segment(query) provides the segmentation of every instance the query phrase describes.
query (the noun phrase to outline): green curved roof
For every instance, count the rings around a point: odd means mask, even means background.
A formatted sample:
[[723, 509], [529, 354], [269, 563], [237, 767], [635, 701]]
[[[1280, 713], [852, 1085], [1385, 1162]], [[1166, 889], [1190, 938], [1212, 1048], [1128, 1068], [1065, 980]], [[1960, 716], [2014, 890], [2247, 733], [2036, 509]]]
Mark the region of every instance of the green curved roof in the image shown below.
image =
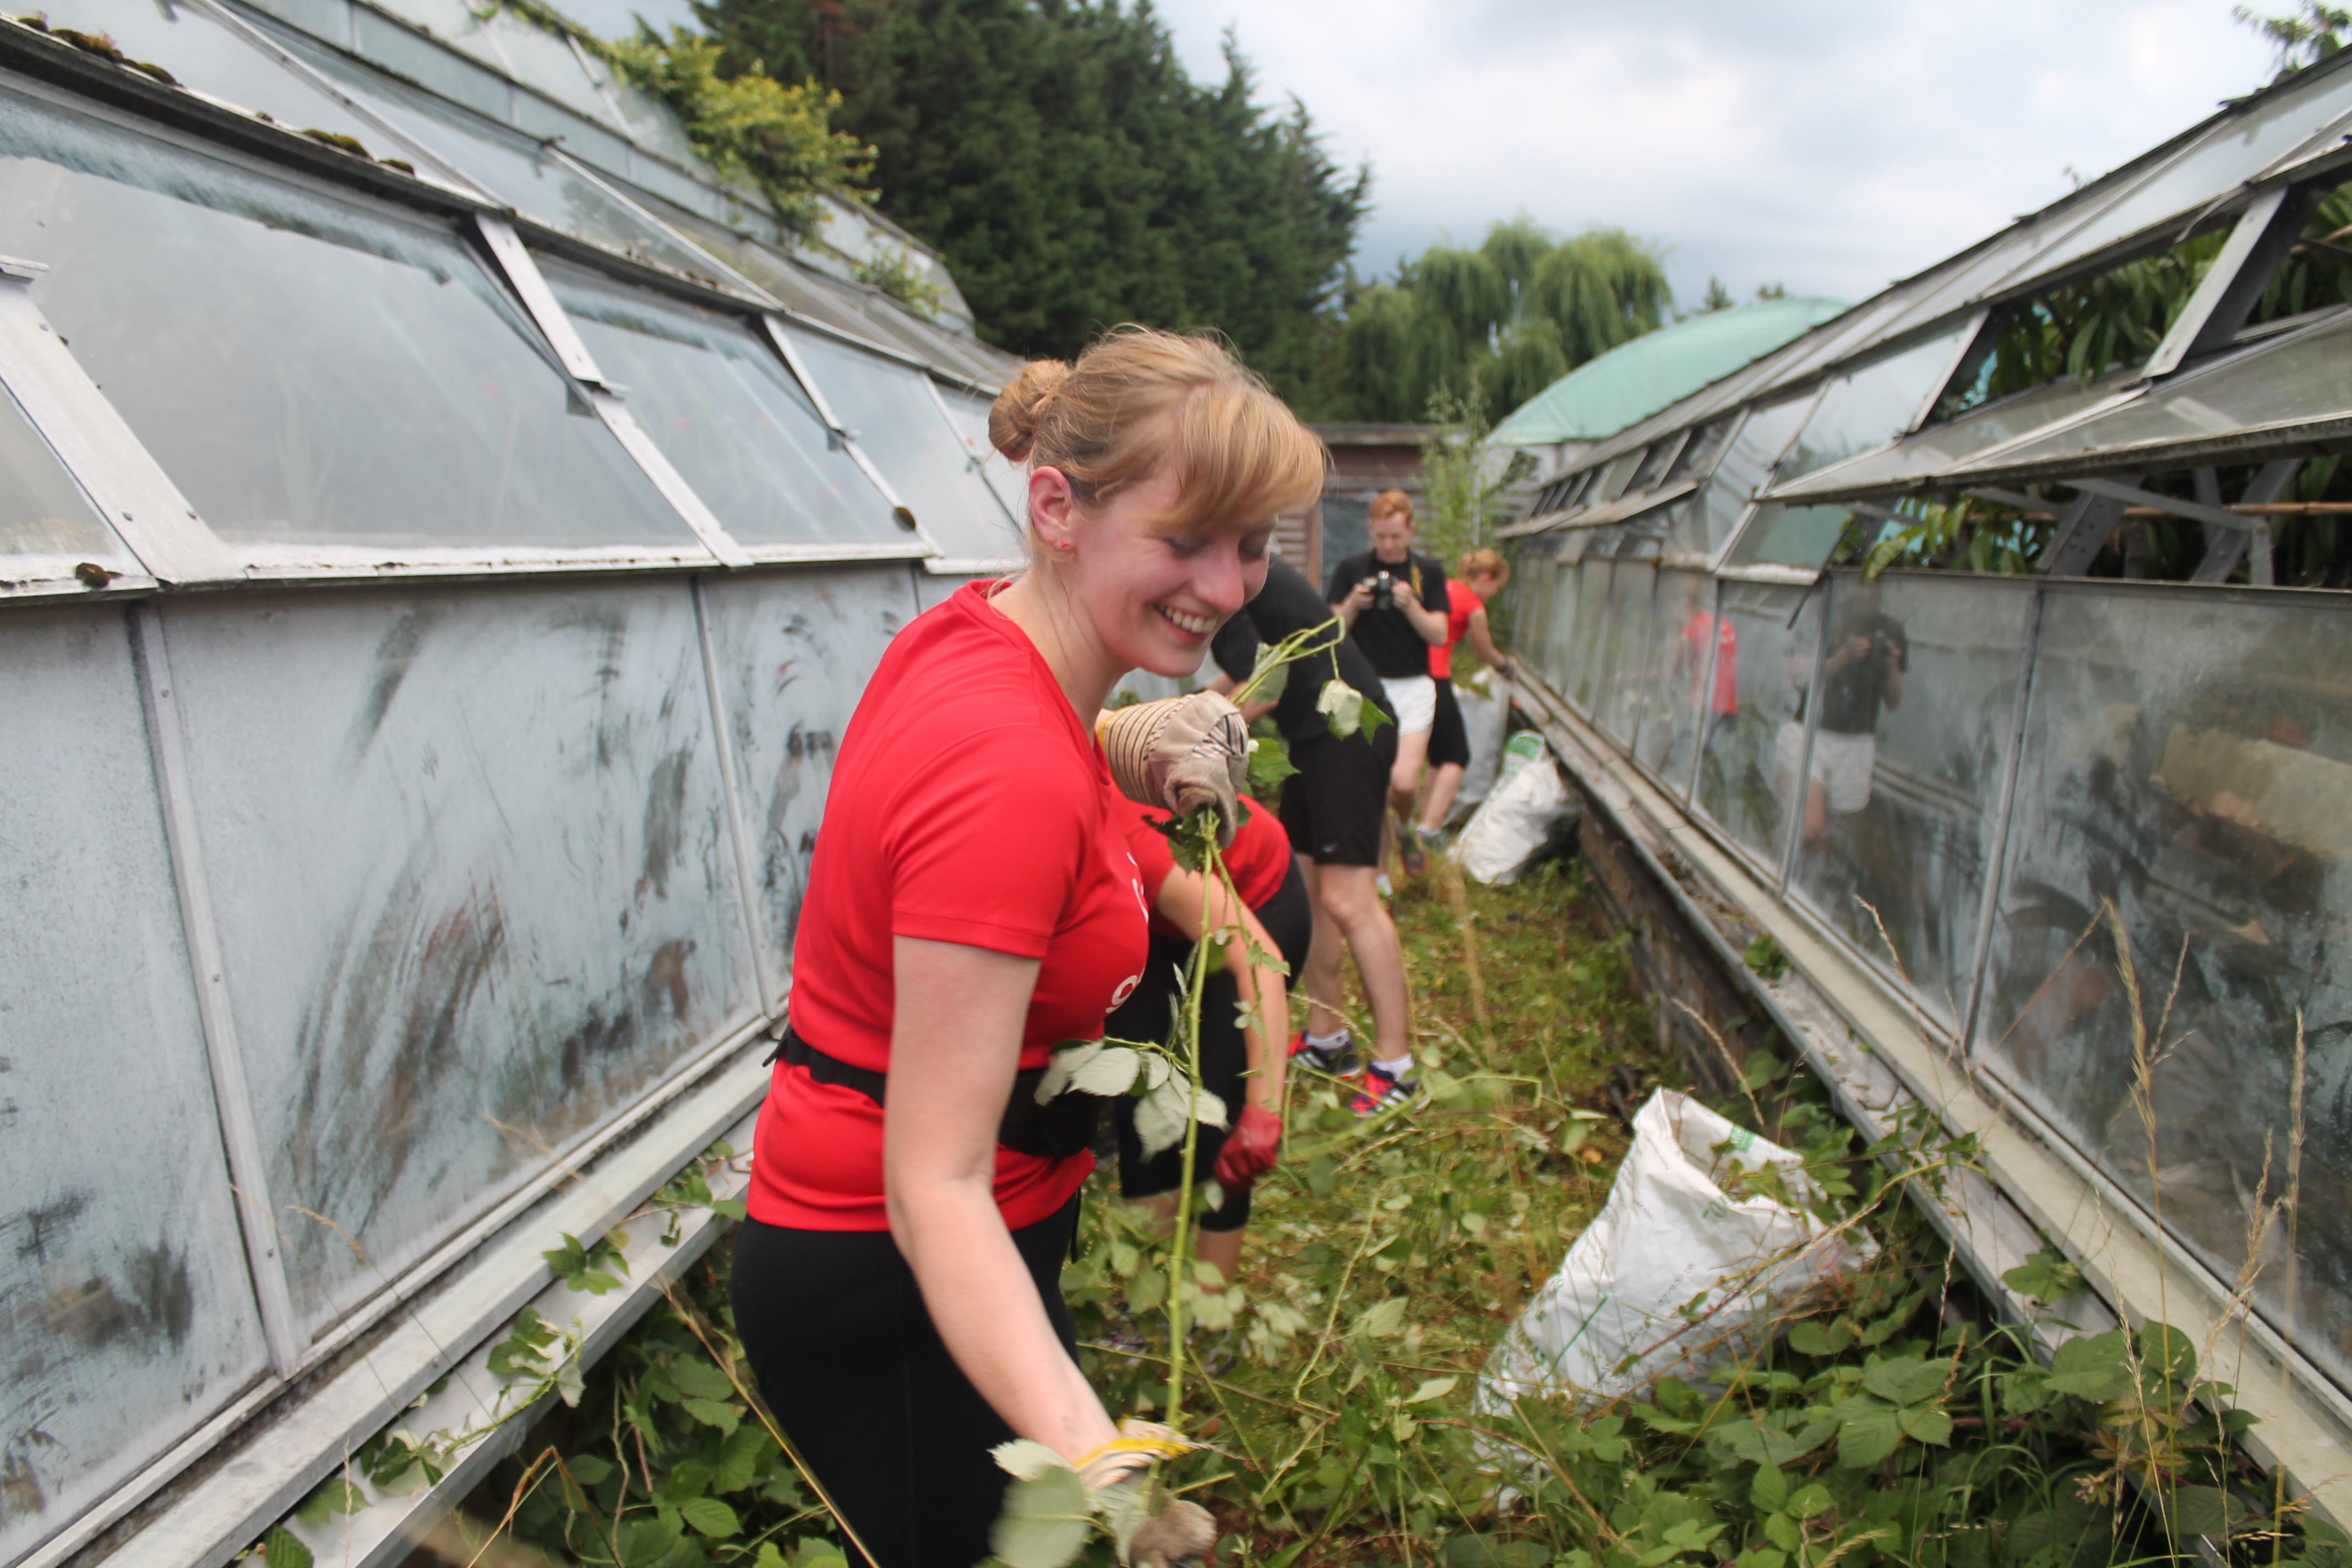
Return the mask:
[[1604, 438], [1633, 425], [1849, 309], [1841, 301], [1806, 298], [1767, 300], [1696, 316], [1637, 338], [1577, 368], [1509, 415], [1487, 437], [1491, 444], [1526, 446]]

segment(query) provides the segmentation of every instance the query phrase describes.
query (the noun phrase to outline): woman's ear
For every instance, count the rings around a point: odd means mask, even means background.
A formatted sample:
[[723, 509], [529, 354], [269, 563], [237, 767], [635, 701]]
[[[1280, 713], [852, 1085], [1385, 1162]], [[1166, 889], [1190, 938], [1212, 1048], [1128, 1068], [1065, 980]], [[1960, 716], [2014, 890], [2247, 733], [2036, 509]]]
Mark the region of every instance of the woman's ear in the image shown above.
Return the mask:
[[1033, 470], [1029, 478], [1029, 521], [1031, 531], [1044, 548], [1055, 557], [1066, 557], [1075, 552], [1076, 497], [1066, 475], [1055, 467], [1042, 466]]

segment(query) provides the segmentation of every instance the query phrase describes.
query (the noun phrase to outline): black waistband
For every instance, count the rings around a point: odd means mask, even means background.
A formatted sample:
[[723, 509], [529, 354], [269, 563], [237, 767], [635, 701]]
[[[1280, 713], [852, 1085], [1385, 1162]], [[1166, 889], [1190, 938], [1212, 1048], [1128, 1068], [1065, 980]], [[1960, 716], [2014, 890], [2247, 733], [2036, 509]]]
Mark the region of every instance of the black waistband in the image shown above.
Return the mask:
[[[1017, 1071], [997, 1132], [997, 1143], [1017, 1152], [1055, 1159], [1067, 1158], [1087, 1148], [1093, 1138], [1102, 1098], [1069, 1089], [1041, 1105], [1035, 1095], [1046, 1070], [1042, 1067]], [[776, 1050], [765, 1060], [770, 1065], [779, 1059], [805, 1069], [814, 1082], [850, 1089], [881, 1106], [886, 1104], [887, 1075], [845, 1062], [812, 1046], [787, 1023]]]

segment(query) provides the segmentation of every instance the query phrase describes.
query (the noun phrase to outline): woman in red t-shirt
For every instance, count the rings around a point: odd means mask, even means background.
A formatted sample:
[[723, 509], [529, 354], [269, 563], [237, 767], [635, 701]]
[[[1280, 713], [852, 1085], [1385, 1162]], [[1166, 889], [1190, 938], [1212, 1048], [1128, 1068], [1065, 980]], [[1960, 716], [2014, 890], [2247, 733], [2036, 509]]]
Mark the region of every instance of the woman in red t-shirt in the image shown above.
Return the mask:
[[1507, 584], [1511, 572], [1507, 561], [1495, 549], [1479, 549], [1464, 553], [1448, 583], [1449, 603], [1445, 644], [1432, 647], [1429, 658], [1439, 689], [1439, 718], [1433, 726], [1428, 758], [1433, 769], [1418, 825], [1418, 837], [1425, 843], [1440, 834], [1471, 758], [1466, 730], [1453, 689], [1452, 661], [1454, 647], [1466, 641], [1483, 665], [1507, 679], [1513, 668], [1511, 659], [1495, 647], [1485, 605]]
[[[1152, 906], [1150, 953], [1140, 985], [1108, 1021], [1107, 1033], [1122, 1039], [1166, 1040], [1180, 999], [1175, 974], [1188, 963], [1201, 931], [1240, 924], [1257, 945], [1297, 973], [1306, 961], [1312, 927], [1312, 907], [1286, 832], [1274, 812], [1245, 797], [1239, 802], [1244, 821], [1223, 860], [1242, 905], [1238, 920], [1229, 915], [1222, 883], [1177, 865], [1169, 841], [1157, 826], [1167, 815], [1149, 807], [1132, 807], [1126, 815], [1127, 842]], [[1199, 1216], [1198, 1255], [1231, 1281], [1235, 1276], [1255, 1180], [1276, 1164], [1283, 1126], [1288, 1004], [1283, 973], [1250, 964], [1244, 942], [1233, 938], [1202, 984], [1201, 1081], [1226, 1108], [1228, 1130], [1202, 1125], [1196, 1138], [1195, 1179], [1217, 1183], [1223, 1201]], [[1114, 1108], [1122, 1194], [1130, 1201], [1153, 1201], [1173, 1217], [1173, 1195], [1181, 1183], [1181, 1145], [1147, 1157], [1136, 1127], [1134, 1100], [1122, 1098]], [[1255, 1026], [1245, 1029], [1235, 1019], [1239, 1004], [1253, 1007]]]
[[840, 744], [798, 926], [789, 1030], [756, 1131], [749, 1212], [735, 1249], [735, 1316], [765, 1400], [880, 1568], [966, 1568], [984, 1555], [1005, 1480], [988, 1450], [1016, 1435], [1045, 1443], [1076, 1463], [1104, 1452], [1116, 1429], [1079, 1371], [1057, 1281], [1090, 1160], [1085, 1138], [1035, 1106], [1034, 1078], [1057, 1043], [1098, 1037], [1105, 1015], [1138, 984], [1147, 951], [1146, 904], [1092, 720], [1118, 679], [1134, 667], [1173, 677], [1197, 669], [1214, 632], [1262, 584], [1274, 519], [1319, 492], [1323, 449], [1280, 402], [1210, 341], [1129, 329], [1107, 335], [1072, 365], [1033, 362], [995, 402], [990, 434], [1007, 457], [1028, 463], [1030, 570], [1009, 582], [968, 584], [898, 634], [866, 687]]

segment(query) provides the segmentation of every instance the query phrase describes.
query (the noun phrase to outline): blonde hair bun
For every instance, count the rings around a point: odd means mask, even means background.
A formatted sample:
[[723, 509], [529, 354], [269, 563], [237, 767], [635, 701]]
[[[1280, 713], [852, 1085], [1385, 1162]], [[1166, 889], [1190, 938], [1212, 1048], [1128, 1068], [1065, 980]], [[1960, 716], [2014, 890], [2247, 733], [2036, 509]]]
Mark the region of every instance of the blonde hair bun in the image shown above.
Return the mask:
[[1061, 387], [1071, 368], [1061, 361], [1037, 360], [1025, 363], [1013, 382], [1007, 384], [992, 405], [989, 417], [989, 436], [993, 446], [1014, 463], [1026, 463], [1034, 447], [1046, 402]]

